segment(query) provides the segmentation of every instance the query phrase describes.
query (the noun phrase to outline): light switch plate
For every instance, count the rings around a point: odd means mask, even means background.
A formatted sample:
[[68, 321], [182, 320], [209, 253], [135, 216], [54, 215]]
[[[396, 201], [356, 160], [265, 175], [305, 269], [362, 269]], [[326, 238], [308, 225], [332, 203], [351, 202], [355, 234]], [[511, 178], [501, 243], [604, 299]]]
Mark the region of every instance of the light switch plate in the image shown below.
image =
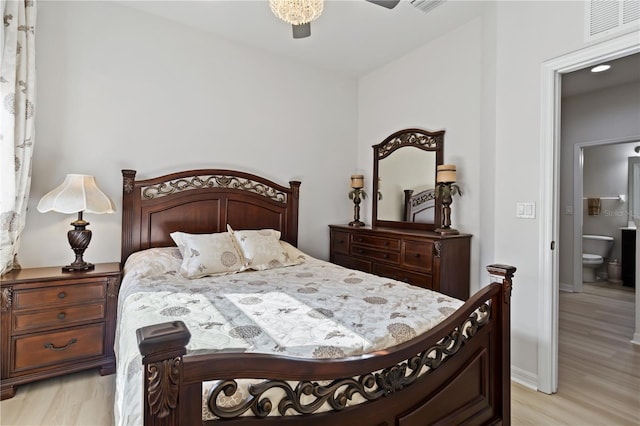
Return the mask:
[[518, 202], [516, 208], [516, 218], [524, 218], [531, 219], [535, 218], [535, 202]]

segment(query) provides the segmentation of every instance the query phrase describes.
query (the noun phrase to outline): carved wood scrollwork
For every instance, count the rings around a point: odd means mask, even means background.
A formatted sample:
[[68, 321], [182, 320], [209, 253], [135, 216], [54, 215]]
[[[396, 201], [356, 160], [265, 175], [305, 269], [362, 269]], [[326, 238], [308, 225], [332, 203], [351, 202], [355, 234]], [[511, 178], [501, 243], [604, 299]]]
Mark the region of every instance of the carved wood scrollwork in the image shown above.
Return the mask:
[[182, 178], [142, 188], [142, 198], [146, 199], [150, 199], [162, 197], [171, 194], [190, 190], [208, 188], [227, 188], [252, 192], [278, 202], [285, 203], [287, 200], [287, 194], [265, 184], [248, 179], [233, 176], [217, 175], [211, 175], [207, 176], [196, 176], [189, 178]]
[[435, 149], [443, 144], [444, 134], [430, 135], [411, 132], [403, 133], [385, 143], [378, 151], [378, 159], [384, 158], [399, 147], [405, 145], [422, 147], [423, 148]]
[[132, 192], [134, 188], [134, 176], [125, 176], [127, 175], [123, 176], [123, 188], [124, 192], [128, 194]]
[[6, 312], [11, 308], [13, 291], [12, 287], [7, 287], [9, 288], [3, 288], [1, 293], [0, 294], [0, 311], [5, 312]]
[[273, 396], [264, 395], [271, 389], [279, 389], [283, 395], [277, 403], [277, 409], [280, 415], [285, 415], [289, 409], [298, 414], [311, 414], [318, 411], [326, 402], [333, 411], [343, 410], [356, 393], [368, 401], [373, 401], [409, 386], [419, 378], [438, 368], [446, 358], [454, 354], [471, 338], [477, 333], [478, 329], [488, 323], [490, 314], [490, 305], [484, 304], [437, 344], [405, 361], [382, 370], [355, 377], [336, 379], [327, 384], [305, 381], [298, 382], [294, 388], [289, 382], [282, 380], [267, 380], [249, 387], [249, 396], [237, 405], [231, 406], [222, 406], [217, 403], [219, 397], [223, 392], [226, 397], [232, 397], [238, 390], [237, 380], [224, 380], [210, 390], [207, 400], [208, 408], [215, 416], [225, 419], [236, 418], [250, 410], [255, 417], [265, 417], [269, 415], [274, 405]]
[[167, 417], [176, 407], [179, 393], [179, 370], [181, 361], [181, 357], [174, 357], [176, 358], [149, 363], [146, 369], [147, 374], [148, 396], [149, 409], [151, 414], [161, 418]]
[[434, 254], [436, 258], [439, 258], [441, 255], [441, 251], [442, 245], [440, 241], [435, 241], [434, 244]]
[[117, 277], [111, 277], [108, 279], [107, 290], [107, 296], [113, 298], [117, 298], [119, 292], [120, 284], [120, 279]]

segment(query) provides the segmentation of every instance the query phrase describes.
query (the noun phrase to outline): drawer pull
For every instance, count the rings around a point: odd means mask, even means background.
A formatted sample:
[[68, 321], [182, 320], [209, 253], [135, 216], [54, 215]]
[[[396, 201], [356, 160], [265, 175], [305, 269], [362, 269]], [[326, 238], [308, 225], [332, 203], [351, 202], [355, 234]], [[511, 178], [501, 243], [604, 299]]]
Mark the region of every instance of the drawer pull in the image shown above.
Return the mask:
[[357, 238], [356, 241], [361, 242], [364, 240], [361, 238]]
[[58, 298], [60, 299], [64, 299], [66, 297], [66, 293], [65, 292], [62, 292], [58, 293]]
[[356, 251], [360, 254], [363, 254], [364, 252], [364, 250], [360, 249]]
[[66, 313], [64, 312], [60, 312], [57, 316], [57, 318], [61, 320], [65, 318], [66, 317]]
[[416, 258], [419, 258], [420, 257], [420, 253], [418, 253], [414, 254], [415, 259]]
[[77, 343], [77, 338], [71, 338], [65, 346], [59, 347], [55, 347], [53, 343], [48, 343], [44, 344], [44, 348], [53, 350], [54, 351], [60, 351], [68, 349], [73, 344]]
[[383, 256], [383, 258], [388, 259], [389, 257], [389, 255], [385, 253]]
[[385, 246], [389, 246], [390, 242], [389, 244], [389, 241], [385, 241], [384, 244]]

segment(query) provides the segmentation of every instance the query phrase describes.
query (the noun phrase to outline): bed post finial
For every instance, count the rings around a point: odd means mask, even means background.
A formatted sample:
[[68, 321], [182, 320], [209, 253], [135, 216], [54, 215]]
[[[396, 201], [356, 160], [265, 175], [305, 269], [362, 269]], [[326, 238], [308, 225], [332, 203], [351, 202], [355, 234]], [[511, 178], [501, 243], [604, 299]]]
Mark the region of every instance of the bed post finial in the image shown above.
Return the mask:
[[[491, 276], [491, 282], [502, 285], [502, 291], [498, 293], [496, 303], [502, 306], [496, 310], [499, 316], [499, 335], [495, 342], [509, 342], [511, 330], [510, 323], [510, 304], [512, 285], [512, 279], [515, 272], [516, 268], [512, 266], [499, 264], [487, 265], [487, 269]], [[495, 354], [500, 358], [496, 365], [501, 366], [500, 371], [496, 371], [495, 382], [501, 382], [502, 391], [499, 410], [501, 419], [508, 421], [511, 417], [511, 374], [510, 345], [509, 343], [501, 345], [496, 343], [495, 350]]]
[[143, 356], [144, 378], [143, 388], [144, 396], [144, 425], [178, 425], [180, 421], [179, 395], [182, 370], [182, 356], [186, 354], [186, 348], [191, 336], [185, 324], [181, 320], [143, 327], [136, 330], [138, 345], [140, 352]]
[[123, 179], [123, 189], [124, 193], [128, 194], [132, 192], [134, 188], [134, 183], [136, 172], [136, 170], [127, 169], [123, 169], [122, 171]]

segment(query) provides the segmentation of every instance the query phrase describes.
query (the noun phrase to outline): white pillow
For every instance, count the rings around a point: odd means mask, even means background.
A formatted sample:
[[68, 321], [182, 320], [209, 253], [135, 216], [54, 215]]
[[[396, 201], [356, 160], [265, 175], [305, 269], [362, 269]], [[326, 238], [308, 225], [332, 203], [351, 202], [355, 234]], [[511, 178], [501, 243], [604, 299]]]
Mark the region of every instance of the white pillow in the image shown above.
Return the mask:
[[284, 249], [280, 242], [280, 231], [269, 229], [235, 231], [227, 224], [228, 231], [232, 234], [237, 245], [244, 259], [244, 266], [249, 269], [260, 270], [271, 269], [286, 266], [288, 258]]
[[209, 234], [191, 234], [180, 232], [175, 232], [170, 234], [177, 245], [183, 259], [180, 270], [181, 275], [188, 278], [197, 278], [209, 275], [216, 275], [234, 273], [244, 270], [242, 257], [237, 250], [232, 236], [228, 232]]

